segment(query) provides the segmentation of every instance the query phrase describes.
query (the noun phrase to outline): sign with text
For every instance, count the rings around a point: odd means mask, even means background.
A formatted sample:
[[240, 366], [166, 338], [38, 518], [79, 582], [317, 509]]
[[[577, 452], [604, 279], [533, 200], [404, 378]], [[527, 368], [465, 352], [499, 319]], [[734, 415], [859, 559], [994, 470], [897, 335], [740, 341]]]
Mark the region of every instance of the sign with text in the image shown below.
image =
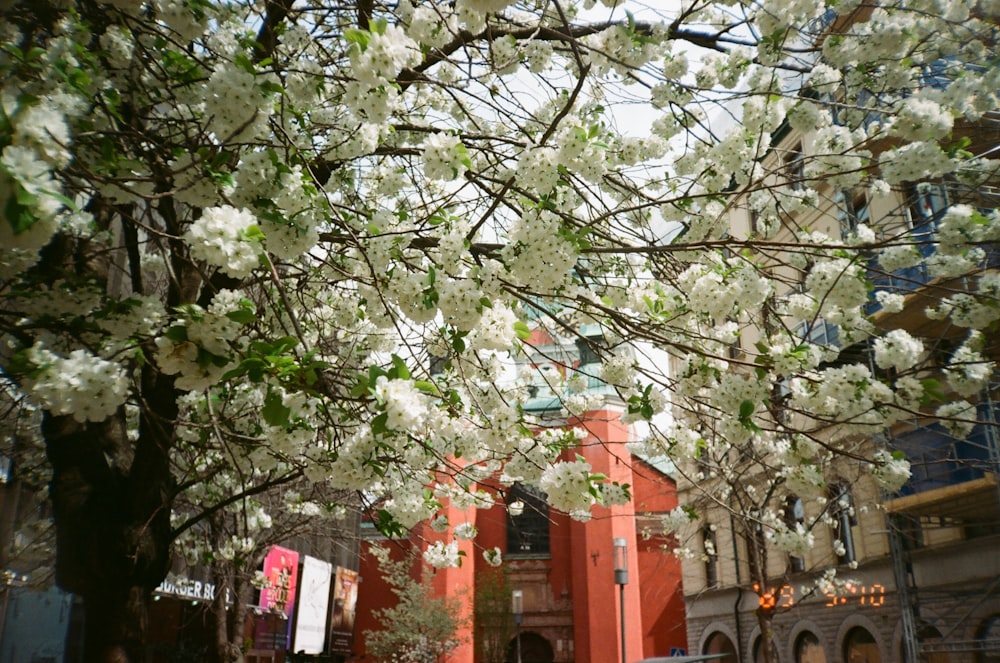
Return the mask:
[[263, 571], [268, 583], [261, 591], [259, 606], [264, 609], [282, 615], [287, 619], [283, 646], [275, 648], [283, 649], [285, 644], [290, 639], [297, 584], [299, 552], [273, 545], [265, 558]]
[[324, 649], [333, 567], [331, 563], [305, 555], [302, 564], [298, 591], [299, 599], [295, 610], [296, 618], [292, 643], [292, 651], [298, 654], [322, 654]]
[[330, 612], [330, 653], [350, 653], [353, 639], [359, 580], [358, 573], [352, 570], [337, 566], [334, 582], [332, 608]]

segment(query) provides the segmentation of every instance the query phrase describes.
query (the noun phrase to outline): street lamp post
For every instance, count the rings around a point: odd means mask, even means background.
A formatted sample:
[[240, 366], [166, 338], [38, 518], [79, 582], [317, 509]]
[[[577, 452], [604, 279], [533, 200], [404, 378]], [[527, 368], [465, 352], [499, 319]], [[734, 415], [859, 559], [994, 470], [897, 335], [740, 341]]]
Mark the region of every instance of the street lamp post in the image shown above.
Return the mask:
[[625, 586], [628, 582], [627, 543], [626, 539], [617, 537], [613, 539], [614, 555], [614, 581], [619, 586], [621, 619], [621, 663], [626, 663], [626, 642], [625, 619]]
[[516, 632], [515, 643], [516, 651], [516, 663], [522, 663], [521, 654], [521, 648], [520, 627], [522, 622], [523, 612], [523, 592], [520, 590], [512, 590], [512, 609]]

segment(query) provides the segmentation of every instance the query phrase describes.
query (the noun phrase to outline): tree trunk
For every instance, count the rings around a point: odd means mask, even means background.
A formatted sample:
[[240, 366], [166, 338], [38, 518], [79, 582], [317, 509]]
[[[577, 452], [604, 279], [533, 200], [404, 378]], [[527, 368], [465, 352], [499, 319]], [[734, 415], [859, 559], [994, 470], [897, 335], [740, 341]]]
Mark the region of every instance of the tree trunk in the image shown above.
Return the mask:
[[773, 625], [773, 609], [758, 608], [756, 613], [761, 634], [760, 638], [761, 646], [760, 652], [761, 660], [765, 663], [778, 663], [777, 652], [775, 651]]
[[125, 434], [124, 412], [103, 422], [82, 424], [69, 417], [43, 416], [42, 430], [53, 472], [50, 488], [56, 534], [55, 580], [60, 587], [81, 597], [84, 605], [84, 663], [137, 663], [143, 660], [148, 606], [152, 590], [161, 582], [169, 569], [171, 477], [162, 446], [147, 438], [157, 438], [156, 433], [142, 435], [134, 446]]

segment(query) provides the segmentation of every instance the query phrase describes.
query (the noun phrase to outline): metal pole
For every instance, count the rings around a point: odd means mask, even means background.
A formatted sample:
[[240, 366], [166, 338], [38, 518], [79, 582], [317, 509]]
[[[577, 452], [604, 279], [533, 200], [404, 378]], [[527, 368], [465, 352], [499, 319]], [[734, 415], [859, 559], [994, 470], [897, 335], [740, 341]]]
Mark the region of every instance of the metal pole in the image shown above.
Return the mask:
[[626, 663], [626, 633], [625, 610], [625, 584], [619, 584], [620, 592], [621, 625], [621, 663]]
[[521, 646], [520, 629], [523, 617], [523, 592], [520, 590], [513, 590], [512, 595], [512, 610], [516, 629], [515, 634], [516, 663], [522, 663]]
[[521, 646], [520, 632], [521, 616], [517, 615], [515, 620], [516, 628], [516, 663], [522, 663]]

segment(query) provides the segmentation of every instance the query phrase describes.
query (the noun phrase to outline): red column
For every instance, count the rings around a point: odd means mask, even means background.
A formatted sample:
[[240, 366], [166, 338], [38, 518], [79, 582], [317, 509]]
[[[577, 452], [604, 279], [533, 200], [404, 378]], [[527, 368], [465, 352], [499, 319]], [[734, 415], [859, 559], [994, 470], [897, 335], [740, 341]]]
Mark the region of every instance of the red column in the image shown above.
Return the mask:
[[[642, 616], [639, 590], [639, 577], [634, 507], [631, 502], [621, 506], [592, 508], [593, 519], [587, 523], [573, 522], [570, 526], [574, 552], [572, 560], [575, 645], [577, 663], [606, 663], [619, 662], [621, 658], [621, 598], [619, 585], [615, 584], [613, 539], [621, 537], [628, 543], [628, 584], [624, 585], [626, 658], [630, 662], [642, 659]], [[628, 426], [620, 422], [621, 410], [606, 409], [592, 412], [569, 424], [586, 429], [588, 434], [574, 454], [579, 453], [590, 463], [593, 472], [605, 474], [610, 480], [632, 485], [631, 457], [624, 445], [630, 439]]]

